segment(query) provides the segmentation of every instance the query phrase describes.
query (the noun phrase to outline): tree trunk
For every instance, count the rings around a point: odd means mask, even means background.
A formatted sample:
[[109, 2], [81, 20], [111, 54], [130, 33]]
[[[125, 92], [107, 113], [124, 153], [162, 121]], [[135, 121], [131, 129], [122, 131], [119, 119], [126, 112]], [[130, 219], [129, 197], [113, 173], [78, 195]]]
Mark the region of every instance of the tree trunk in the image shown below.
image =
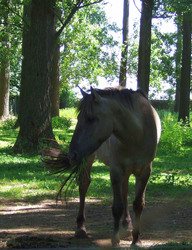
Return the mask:
[[9, 116], [9, 79], [10, 79], [9, 75], [10, 67], [9, 63], [9, 59], [5, 56], [2, 61], [1, 63], [0, 78], [0, 120], [4, 120], [8, 118]]
[[51, 112], [50, 97], [49, 93], [50, 89], [50, 75], [54, 49], [56, 41], [54, 8], [55, 6], [56, 0], [43, 1], [41, 0], [32, 0], [31, 5], [27, 9], [29, 20], [30, 20], [28, 29], [24, 29], [23, 38], [23, 59], [22, 63], [21, 86], [20, 98], [19, 119], [20, 130], [14, 148], [16, 151], [27, 152], [33, 151], [38, 149], [42, 139], [47, 139], [54, 138], [51, 122]]
[[[1, 44], [3, 48], [3, 51], [1, 55], [0, 75], [0, 121], [1, 119], [3, 120], [7, 119], [9, 116], [9, 93], [10, 73], [10, 66], [9, 53], [10, 49], [9, 34], [9, 12], [6, 8], [3, 12], [4, 14], [3, 18], [4, 20], [4, 30], [3, 34], [1, 38]], [[3, 2], [4, 6], [8, 6], [8, 4], [9, 4], [7, 0], [3, 0]]]
[[151, 31], [152, 15], [152, 11], [154, 3], [154, 1], [152, 0], [142, 0], [142, 10], [140, 26], [140, 33], [139, 48], [139, 52], [138, 73], [138, 88], [142, 90], [148, 97], [149, 87], [150, 69], [150, 65], [151, 45]]
[[177, 38], [176, 49], [176, 53], [175, 57], [176, 57], [175, 61], [176, 65], [176, 87], [175, 102], [174, 111], [177, 112], [179, 111], [180, 95], [180, 90], [181, 72], [181, 63], [182, 45], [182, 28], [180, 23], [178, 19], [177, 28]]
[[129, 22], [129, 0], [124, 0], [124, 7], [123, 24], [123, 39], [122, 50], [121, 57], [120, 70], [119, 85], [125, 87], [126, 85], [126, 80], [127, 68], [127, 64], [128, 46], [128, 40]]
[[189, 121], [189, 114], [190, 94], [190, 84], [191, 64], [191, 36], [192, 20], [192, 16], [191, 11], [189, 11], [183, 14], [183, 41], [182, 60], [181, 77], [180, 94], [180, 98], [179, 115], [178, 120], [180, 121], [181, 120], [185, 123]]
[[52, 61], [51, 76], [51, 84], [50, 91], [51, 109], [51, 117], [59, 116], [59, 90], [60, 86], [59, 75], [59, 68], [60, 48], [58, 40], [54, 51], [54, 56]]

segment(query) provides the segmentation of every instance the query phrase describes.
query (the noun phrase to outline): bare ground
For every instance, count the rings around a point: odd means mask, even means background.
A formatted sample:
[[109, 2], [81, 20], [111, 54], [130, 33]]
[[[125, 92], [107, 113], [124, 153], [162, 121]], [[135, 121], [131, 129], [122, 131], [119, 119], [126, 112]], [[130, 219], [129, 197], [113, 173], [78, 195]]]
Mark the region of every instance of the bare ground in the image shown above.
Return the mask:
[[[111, 247], [110, 238], [112, 234], [113, 221], [110, 204], [104, 204], [101, 199], [88, 199], [86, 205], [87, 230], [89, 237], [88, 239], [75, 239], [74, 234], [76, 217], [78, 209], [78, 200], [71, 201], [66, 204], [59, 203], [56, 207], [55, 201], [48, 200], [37, 204], [29, 204], [21, 202], [16, 202], [0, 199], [0, 248], [18, 248], [63, 247], [67, 248], [84, 247]], [[158, 204], [151, 206], [147, 206], [142, 217], [142, 242], [144, 247], [150, 247], [156, 245], [162, 245], [171, 242], [184, 244], [187, 246], [188, 243], [192, 244], [192, 210], [189, 204], [180, 204], [173, 202], [170, 204]], [[131, 242], [129, 238], [126, 240], [121, 240], [120, 246], [126, 248], [130, 247]]]

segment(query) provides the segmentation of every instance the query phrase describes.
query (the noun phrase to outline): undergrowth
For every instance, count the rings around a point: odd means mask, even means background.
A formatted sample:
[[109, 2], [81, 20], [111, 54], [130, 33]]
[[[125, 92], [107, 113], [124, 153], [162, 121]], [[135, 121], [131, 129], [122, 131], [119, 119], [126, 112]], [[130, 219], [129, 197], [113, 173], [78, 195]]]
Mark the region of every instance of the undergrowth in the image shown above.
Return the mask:
[[172, 113], [164, 111], [159, 111], [160, 119], [161, 117], [162, 131], [159, 147], [164, 154], [177, 153], [181, 153], [187, 149], [184, 147], [191, 147], [192, 145], [192, 122], [191, 120], [188, 124], [184, 124], [181, 122], [177, 122], [178, 117], [176, 113]]
[[[162, 123], [162, 133], [156, 158], [153, 163], [153, 171], [148, 186], [147, 198], [150, 202], [154, 203], [164, 199], [172, 199], [180, 194], [189, 193], [192, 188], [192, 170], [191, 166], [192, 158], [192, 132], [191, 122], [186, 126], [177, 123], [177, 115], [167, 112], [159, 112]], [[50, 176], [44, 167], [42, 166], [40, 156], [22, 155], [12, 153], [11, 148], [14, 144], [19, 130], [12, 129], [13, 122], [11, 121], [0, 125], [0, 198], [36, 202], [45, 199], [54, 199], [65, 176]], [[92, 169], [92, 181], [88, 193], [88, 197], [102, 197], [106, 200], [111, 200], [112, 196], [112, 191], [110, 181], [109, 168], [96, 160]], [[69, 109], [65, 110], [61, 110], [62, 118], [55, 118], [53, 122], [54, 132], [57, 139], [62, 145], [62, 147], [68, 146], [72, 136], [74, 129], [76, 114], [74, 109]], [[130, 178], [129, 199], [133, 201], [134, 193], [135, 179], [132, 175]], [[73, 196], [78, 196], [78, 188], [76, 185]], [[187, 199], [191, 202], [191, 199]]]

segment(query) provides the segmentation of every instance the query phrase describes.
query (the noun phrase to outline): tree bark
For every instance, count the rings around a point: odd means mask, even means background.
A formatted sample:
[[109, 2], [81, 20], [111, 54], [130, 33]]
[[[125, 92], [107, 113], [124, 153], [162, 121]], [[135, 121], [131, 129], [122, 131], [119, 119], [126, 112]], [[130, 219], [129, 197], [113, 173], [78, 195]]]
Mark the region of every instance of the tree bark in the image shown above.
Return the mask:
[[120, 70], [119, 85], [124, 87], [126, 86], [126, 82], [127, 66], [128, 47], [128, 41], [129, 23], [129, 0], [124, 0], [124, 7], [123, 24], [123, 39], [122, 50], [121, 57]]
[[[3, 11], [4, 15], [3, 17], [4, 21], [4, 30], [3, 34], [1, 38], [1, 44], [3, 47], [3, 51], [1, 56], [0, 75], [0, 120], [4, 120], [8, 118], [9, 116], [9, 93], [10, 73], [10, 65], [9, 54], [10, 50], [9, 31], [9, 13], [8, 8]], [[3, 0], [4, 7], [9, 5], [9, 2], [6, 0]]]
[[140, 33], [139, 48], [139, 52], [138, 73], [138, 88], [141, 89], [148, 97], [149, 87], [150, 69], [150, 65], [151, 45], [151, 33], [152, 17], [152, 13], [154, 2], [153, 0], [142, 0], [142, 10], [140, 26]]
[[49, 90], [50, 92], [51, 70], [52, 62], [56, 40], [54, 6], [55, 8], [56, 0], [43, 1], [41, 0], [32, 0], [31, 5], [27, 7], [27, 12], [29, 19], [29, 28], [24, 29], [23, 38], [23, 55], [21, 79], [20, 105], [18, 117], [19, 119], [20, 130], [14, 148], [16, 151], [23, 152], [23, 151], [28, 152], [39, 149], [42, 139], [46, 138], [47, 139], [54, 138], [51, 122], [51, 108]]
[[55, 47], [54, 54], [52, 62], [51, 75], [51, 84], [50, 91], [51, 109], [51, 117], [59, 116], [59, 90], [60, 86], [59, 75], [59, 68], [60, 48], [58, 40], [57, 43]]
[[182, 46], [182, 28], [180, 23], [178, 19], [177, 26], [177, 35], [176, 52], [175, 58], [176, 68], [176, 87], [175, 102], [174, 111], [177, 112], [179, 111], [180, 97], [180, 90], [181, 72], [181, 64]]
[[9, 119], [9, 78], [10, 80], [9, 74], [10, 68], [9, 59], [5, 56], [1, 62], [0, 79], [0, 120], [6, 120], [8, 117]]
[[179, 116], [178, 118], [179, 122], [181, 120], [185, 123], [189, 121], [189, 115], [190, 95], [190, 84], [191, 64], [191, 36], [192, 20], [192, 16], [191, 11], [189, 11], [183, 14], [183, 40], [182, 61], [181, 76], [180, 93], [180, 97]]

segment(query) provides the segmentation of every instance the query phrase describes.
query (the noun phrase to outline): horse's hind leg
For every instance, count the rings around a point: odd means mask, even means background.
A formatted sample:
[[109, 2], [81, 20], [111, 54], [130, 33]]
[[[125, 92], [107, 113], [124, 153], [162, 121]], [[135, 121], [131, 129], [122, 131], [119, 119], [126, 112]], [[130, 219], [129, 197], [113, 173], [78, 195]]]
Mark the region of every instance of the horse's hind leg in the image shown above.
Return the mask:
[[127, 175], [126, 177], [125, 175], [122, 185], [122, 199], [124, 208], [123, 217], [122, 225], [123, 227], [123, 231], [121, 233], [121, 238], [125, 238], [132, 236], [132, 230], [133, 230], [131, 218], [128, 207], [127, 197], [128, 193], [128, 186], [129, 176], [131, 175]]
[[123, 175], [120, 171], [120, 169], [113, 168], [110, 172], [111, 176], [111, 180], [113, 191], [113, 200], [112, 211], [114, 219], [114, 233], [112, 239], [112, 245], [114, 246], [118, 245], [120, 241], [119, 232], [119, 225], [120, 219], [123, 213], [124, 205], [123, 207], [122, 194], [122, 185]]
[[91, 181], [90, 172], [91, 174], [91, 169], [95, 156], [96, 155], [91, 155], [88, 159], [88, 160], [85, 172], [82, 173], [82, 176], [80, 176], [79, 191], [80, 197], [80, 201], [79, 210], [77, 218], [77, 228], [75, 233], [75, 237], [82, 238], [87, 238], [86, 228], [85, 225], [85, 197], [89, 186]]
[[140, 236], [140, 220], [141, 214], [145, 205], [145, 193], [147, 185], [148, 180], [150, 176], [151, 170], [152, 165], [150, 163], [150, 165], [143, 169], [142, 173], [140, 175], [136, 175], [136, 195], [135, 199], [133, 203], [133, 209], [135, 214], [135, 218], [133, 226], [133, 233], [132, 231], [133, 239], [132, 244], [135, 245], [141, 245]]

